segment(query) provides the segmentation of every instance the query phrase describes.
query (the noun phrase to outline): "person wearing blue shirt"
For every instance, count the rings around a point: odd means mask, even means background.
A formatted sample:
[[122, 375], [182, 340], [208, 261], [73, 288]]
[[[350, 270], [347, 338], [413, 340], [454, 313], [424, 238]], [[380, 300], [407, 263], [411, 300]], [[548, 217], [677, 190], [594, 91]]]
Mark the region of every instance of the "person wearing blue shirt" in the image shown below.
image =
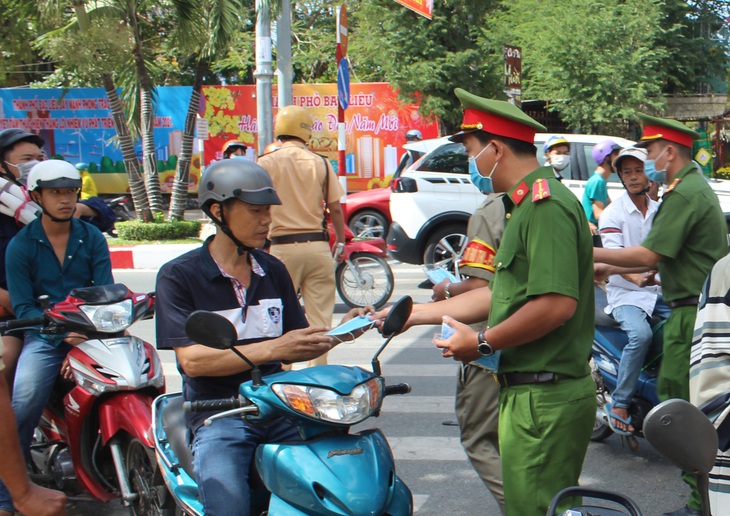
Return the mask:
[[597, 165], [595, 172], [586, 183], [582, 199], [582, 205], [589, 223], [589, 227], [593, 236], [594, 246], [601, 247], [601, 239], [598, 233], [598, 220], [602, 212], [610, 202], [607, 186], [607, 181], [611, 173], [615, 171], [612, 162], [618, 156], [621, 146], [611, 140], [604, 140], [593, 146], [592, 156]]
[[[9, 292], [14, 314], [19, 318], [38, 317], [43, 310], [37, 297], [47, 295], [51, 304], [63, 301], [74, 288], [113, 283], [110, 255], [105, 239], [98, 229], [73, 217], [81, 185], [81, 179], [77, 170], [67, 162], [52, 160], [39, 163], [32, 168], [28, 177], [28, 189], [31, 197], [43, 210], [42, 215], [20, 231], [9, 244], [6, 256], [6, 272]], [[51, 393], [62, 364], [71, 348], [85, 340], [84, 336], [72, 333], [62, 336], [41, 335], [38, 331], [26, 331], [22, 350], [18, 362], [13, 389], [12, 406], [16, 416], [21, 450], [28, 455], [34, 430]], [[0, 484], [0, 515], [11, 514], [15, 511], [10, 496], [4, 484]]]
[[[230, 350], [213, 349], [189, 340], [184, 331], [186, 318], [196, 310], [212, 311], [229, 319], [237, 329], [239, 341], [237, 347], [253, 363], [260, 366], [263, 375], [281, 371], [281, 364], [311, 360], [329, 351], [336, 342], [325, 334], [327, 327], [309, 327], [286, 267], [277, 258], [262, 251], [271, 220], [270, 206], [281, 204], [267, 171], [248, 160], [221, 160], [208, 167], [201, 178], [198, 196], [201, 208], [218, 227], [218, 232], [200, 247], [165, 264], [158, 273], [156, 289], [156, 331], [158, 348], [174, 350], [183, 382], [183, 398], [187, 401], [227, 398], [237, 395], [240, 384], [251, 379], [250, 367]], [[239, 516], [249, 514], [250, 498], [248, 484], [249, 467], [259, 443], [302, 440], [294, 424], [282, 418], [264, 426], [251, 424], [241, 417], [219, 419], [214, 425], [204, 426], [203, 421], [211, 412], [189, 415], [187, 421], [200, 497], [206, 514]]]

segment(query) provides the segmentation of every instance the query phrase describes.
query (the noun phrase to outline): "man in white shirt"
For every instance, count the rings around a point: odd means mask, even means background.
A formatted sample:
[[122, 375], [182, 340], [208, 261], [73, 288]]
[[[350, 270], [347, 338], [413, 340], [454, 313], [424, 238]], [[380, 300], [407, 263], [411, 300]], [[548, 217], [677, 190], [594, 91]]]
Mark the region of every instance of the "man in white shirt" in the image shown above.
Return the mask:
[[[661, 289], [655, 282], [655, 272], [646, 273], [611, 275], [606, 290], [608, 302], [606, 312], [612, 315], [630, 338], [622, 353], [618, 373], [617, 388], [612, 394], [610, 409], [613, 427], [628, 434], [634, 430], [630, 423], [628, 410], [644, 360], [653, 336], [650, 319], [653, 315], [666, 319], [671, 311], [661, 298]], [[626, 190], [619, 199], [605, 208], [599, 220], [599, 230], [604, 248], [620, 248], [640, 245], [649, 233], [659, 205], [647, 195], [651, 182], [644, 172], [644, 163], [647, 157], [646, 150], [632, 147], [622, 150], [613, 163]]]

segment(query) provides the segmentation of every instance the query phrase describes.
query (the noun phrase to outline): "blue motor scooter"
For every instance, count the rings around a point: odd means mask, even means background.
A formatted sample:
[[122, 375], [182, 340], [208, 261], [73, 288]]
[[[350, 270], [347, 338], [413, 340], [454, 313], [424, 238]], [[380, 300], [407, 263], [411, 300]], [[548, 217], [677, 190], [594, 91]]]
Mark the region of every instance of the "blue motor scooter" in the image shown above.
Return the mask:
[[328, 515], [381, 515], [404, 516], [413, 514], [413, 501], [411, 491], [396, 474], [393, 455], [386, 439], [378, 428], [350, 434], [350, 428], [372, 416], [378, 416], [383, 398], [388, 395], [409, 393], [410, 387], [406, 384], [385, 385], [378, 357], [393, 337], [402, 331], [412, 309], [412, 298], [405, 297], [393, 306], [381, 329], [386, 339], [372, 360], [372, 372], [357, 366], [324, 365], [297, 371], [286, 371], [262, 377], [259, 369], [236, 349], [237, 334], [232, 324], [220, 315], [201, 311], [192, 313], [186, 323], [186, 333], [194, 342], [221, 349], [230, 349], [252, 366], [252, 380], [241, 384], [238, 398], [183, 403], [181, 393], [159, 396], [153, 405], [153, 427], [157, 458], [168, 489], [183, 512], [190, 515], [204, 515], [204, 508], [198, 497], [191, 451], [187, 445], [184, 411], [216, 411], [204, 423], [209, 426], [222, 417], [242, 417], [253, 422], [264, 422], [270, 418], [285, 416], [297, 426], [303, 441], [264, 444], [257, 447], [251, 478], [252, 515], [266, 514], [279, 516]]
[[[596, 306], [594, 338], [591, 354], [591, 368], [596, 387], [597, 409], [595, 422], [591, 440], [602, 441], [613, 433], [608, 422], [607, 404], [612, 403], [611, 393], [616, 389], [621, 352], [628, 342], [628, 337], [615, 320], [604, 312], [607, 302], [605, 290], [597, 286], [595, 290], [595, 302]], [[635, 435], [627, 436], [628, 446], [634, 451], [639, 448], [636, 435], [643, 436], [643, 423], [646, 416], [659, 402], [656, 391], [657, 378], [660, 359], [662, 354], [663, 328], [666, 320], [652, 320], [653, 340], [644, 362], [629, 410], [632, 425], [635, 429]]]

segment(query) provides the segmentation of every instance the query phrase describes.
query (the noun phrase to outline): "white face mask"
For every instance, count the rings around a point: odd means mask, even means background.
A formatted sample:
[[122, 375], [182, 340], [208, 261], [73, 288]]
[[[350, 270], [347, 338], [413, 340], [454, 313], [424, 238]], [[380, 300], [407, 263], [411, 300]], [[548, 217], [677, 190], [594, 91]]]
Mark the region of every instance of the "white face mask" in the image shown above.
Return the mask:
[[567, 168], [570, 164], [570, 155], [554, 155], [556, 156], [551, 156], [550, 161], [553, 168], [558, 171], [561, 171]]
[[13, 164], [6, 161], [5, 163], [12, 166], [17, 168], [19, 172], [18, 181], [23, 185], [27, 185], [27, 178], [31, 169], [37, 164], [41, 162], [37, 160], [33, 160], [31, 161], [25, 162], [17, 164]]

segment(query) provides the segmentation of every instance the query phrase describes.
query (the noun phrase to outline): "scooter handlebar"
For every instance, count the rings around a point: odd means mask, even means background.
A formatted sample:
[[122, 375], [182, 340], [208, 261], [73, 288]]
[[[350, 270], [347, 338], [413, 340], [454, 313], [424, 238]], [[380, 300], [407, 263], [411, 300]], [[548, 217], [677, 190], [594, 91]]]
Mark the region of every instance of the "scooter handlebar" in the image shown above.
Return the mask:
[[389, 385], [385, 387], [385, 396], [394, 395], [400, 395], [407, 394], [411, 392], [411, 386], [405, 383], [400, 383], [402, 384], [397, 384]]
[[218, 411], [225, 411], [239, 408], [243, 406], [242, 402], [237, 398], [228, 398], [226, 399], [191, 401], [187, 401], [183, 403], [183, 408], [186, 413], [195, 412]]
[[46, 318], [42, 316], [35, 318], [17, 319], [13, 319], [8, 321], [0, 322], [0, 330], [12, 330], [21, 328], [25, 328], [46, 325]]

